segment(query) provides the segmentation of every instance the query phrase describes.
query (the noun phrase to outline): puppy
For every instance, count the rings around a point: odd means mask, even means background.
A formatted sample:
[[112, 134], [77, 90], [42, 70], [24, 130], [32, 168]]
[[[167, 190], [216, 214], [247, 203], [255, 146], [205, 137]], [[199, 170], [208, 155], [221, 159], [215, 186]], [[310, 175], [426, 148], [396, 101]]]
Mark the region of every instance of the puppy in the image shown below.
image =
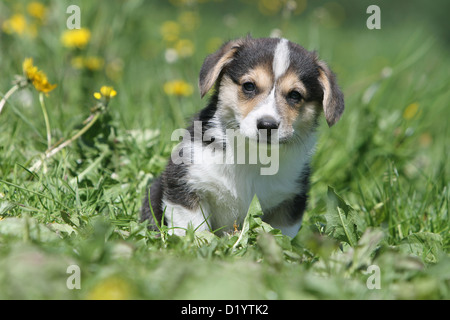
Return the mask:
[[[335, 76], [325, 63], [319, 60], [315, 53], [285, 39], [247, 37], [226, 42], [218, 51], [206, 57], [200, 71], [199, 86], [202, 99], [215, 84], [215, 88], [206, 107], [196, 115], [191, 126], [177, 135], [183, 140], [174, 150], [165, 170], [153, 183], [143, 202], [141, 213], [142, 220], [149, 219], [152, 226], [166, 224], [174, 234], [183, 235], [190, 224], [196, 230], [219, 230], [223, 233], [232, 231], [234, 225], [241, 225], [255, 193], [259, 199], [263, 213], [263, 220], [292, 238], [299, 230], [306, 205], [310, 173], [310, 162], [314, 151], [319, 117], [323, 111], [327, 122], [330, 127], [338, 121], [344, 110], [343, 95], [336, 82]], [[266, 167], [271, 156], [271, 168]]]

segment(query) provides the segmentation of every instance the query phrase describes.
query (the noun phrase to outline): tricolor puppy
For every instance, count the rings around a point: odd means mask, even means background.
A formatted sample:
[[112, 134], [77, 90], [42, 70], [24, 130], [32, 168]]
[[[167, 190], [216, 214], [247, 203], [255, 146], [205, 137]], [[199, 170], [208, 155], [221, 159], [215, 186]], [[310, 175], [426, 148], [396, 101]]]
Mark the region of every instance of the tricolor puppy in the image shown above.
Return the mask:
[[[335, 77], [325, 63], [319, 60], [315, 53], [285, 39], [273, 38], [256, 39], [247, 37], [225, 43], [218, 51], [206, 57], [200, 72], [199, 86], [202, 98], [215, 84], [215, 89], [207, 105], [194, 119], [187, 136], [174, 150], [166, 168], [162, 175], [154, 181], [141, 209], [142, 219], [149, 219], [151, 225], [167, 224], [175, 234], [183, 235], [189, 225], [198, 230], [220, 230], [225, 233], [233, 230], [233, 226], [242, 224], [254, 195], [258, 197], [264, 214], [263, 220], [293, 238], [300, 228], [303, 214], [306, 206], [310, 172], [310, 162], [314, 151], [319, 117], [323, 111], [327, 122], [330, 127], [338, 121], [344, 110], [343, 95], [336, 83]], [[257, 157], [262, 151], [277, 157], [273, 160], [275, 171], [263, 173], [262, 168], [268, 164]], [[244, 158], [242, 152], [249, 152]]]

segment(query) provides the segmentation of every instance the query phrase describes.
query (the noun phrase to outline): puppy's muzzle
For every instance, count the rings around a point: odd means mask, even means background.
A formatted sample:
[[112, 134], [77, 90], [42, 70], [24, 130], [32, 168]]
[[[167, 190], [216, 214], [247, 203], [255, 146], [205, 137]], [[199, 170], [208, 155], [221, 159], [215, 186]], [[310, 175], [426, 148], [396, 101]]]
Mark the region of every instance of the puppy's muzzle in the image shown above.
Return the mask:
[[260, 118], [257, 122], [257, 127], [260, 136], [263, 131], [265, 133], [264, 134], [268, 140], [271, 138], [272, 133], [275, 134], [279, 127], [280, 123], [281, 122], [276, 119], [270, 116]]
[[260, 118], [257, 122], [257, 130], [264, 129], [268, 130], [268, 132], [273, 129], [278, 129], [280, 123], [281, 122], [272, 117], [262, 117], [264, 118]]

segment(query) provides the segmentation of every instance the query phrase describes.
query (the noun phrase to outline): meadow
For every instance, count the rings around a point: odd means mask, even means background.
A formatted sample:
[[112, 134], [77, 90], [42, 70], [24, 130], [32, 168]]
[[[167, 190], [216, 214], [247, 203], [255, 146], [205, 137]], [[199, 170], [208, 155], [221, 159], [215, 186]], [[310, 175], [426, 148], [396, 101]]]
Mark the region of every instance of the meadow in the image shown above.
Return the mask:
[[[379, 1], [234, 0], [106, 1], [7, 1], [0, 2], [0, 299], [423, 299], [450, 299], [450, 197], [449, 136], [450, 68], [448, 23], [445, 14], [450, 9], [448, 1], [437, 1], [432, 9], [419, 1], [398, 1], [391, 3]], [[166, 226], [155, 232], [139, 221], [139, 211], [147, 183], [162, 173], [175, 142], [169, 138], [174, 129], [186, 127], [191, 116], [205, 105], [196, 86], [204, 57], [218, 48], [222, 42], [249, 34], [254, 37], [283, 36], [316, 52], [333, 68], [345, 96], [346, 109], [341, 120], [331, 129], [321, 120], [308, 207], [299, 233], [293, 240], [261, 221], [257, 198], [252, 204], [244, 224], [232, 234], [220, 237], [210, 232], [187, 231], [186, 237], [171, 236]], [[371, 30], [366, 26], [368, 5], [377, 4], [381, 11], [381, 28]], [[66, 11], [71, 4], [80, 8], [80, 29], [69, 30], [75, 11]]]

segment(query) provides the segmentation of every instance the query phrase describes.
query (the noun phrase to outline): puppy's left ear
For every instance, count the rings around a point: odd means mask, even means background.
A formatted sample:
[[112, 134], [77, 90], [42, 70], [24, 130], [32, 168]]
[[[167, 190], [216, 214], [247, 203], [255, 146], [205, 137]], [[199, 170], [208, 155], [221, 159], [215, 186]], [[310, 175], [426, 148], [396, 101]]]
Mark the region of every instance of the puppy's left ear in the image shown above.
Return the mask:
[[325, 116], [327, 122], [330, 127], [334, 125], [340, 118], [344, 110], [344, 97], [342, 92], [338, 86], [336, 82], [336, 78], [333, 72], [329, 68], [323, 61], [318, 61], [319, 71], [319, 81], [323, 89], [323, 99], [322, 103]]
[[214, 53], [209, 55], [205, 58], [204, 62], [201, 68], [199, 79], [199, 86], [202, 99], [206, 93], [210, 90], [219, 76], [223, 68], [229, 63], [233, 60], [235, 53], [245, 40], [246, 39], [238, 39], [227, 42], [223, 44], [221, 48]]

